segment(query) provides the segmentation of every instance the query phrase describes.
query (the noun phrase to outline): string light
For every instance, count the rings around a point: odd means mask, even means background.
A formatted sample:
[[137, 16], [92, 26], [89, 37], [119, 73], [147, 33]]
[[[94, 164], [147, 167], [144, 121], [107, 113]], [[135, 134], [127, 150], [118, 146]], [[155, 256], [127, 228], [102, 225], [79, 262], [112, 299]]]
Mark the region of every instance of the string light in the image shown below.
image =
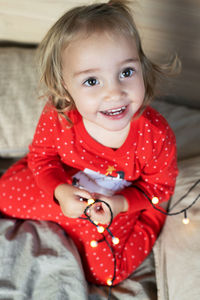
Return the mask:
[[134, 185], [130, 185], [133, 187], [139, 190], [149, 201], [152, 204], [153, 208], [162, 213], [168, 216], [174, 216], [179, 214], [184, 213], [186, 216], [183, 220], [184, 220], [183, 222], [184, 224], [188, 224], [189, 223], [189, 219], [187, 217], [186, 213], [186, 209], [187, 210], [193, 206], [197, 201], [200, 197], [200, 194], [197, 195], [197, 196], [191, 204], [185, 208], [180, 211], [172, 213], [170, 213], [171, 210], [180, 203], [183, 199], [187, 197], [190, 192], [200, 183], [200, 179], [196, 181], [189, 189], [175, 204], [166, 211], [165, 210], [160, 208], [156, 206], [155, 207], [155, 203], [153, 203], [153, 199], [158, 197], [153, 197], [151, 200], [150, 197], [139, 187]]
[[187, 212], [185, 209], [184, 213], [184, 217], [182, 221], [184, 225], [190, 224], [189, 223], [190, 221], [188, 217], [187, 216]]
[[90, 205], [94, 203], [96, 201], [92, 198], [91, 198], [87, 200], [87, 204]]
[[[97, 230], [101, 235], [102, 233], [102, 239], [97, 241], [93, 239], [90, 243], [90, 246], [93, 248], [97, 247], [100, 242], [106, 242], [113, 256], [114, 267], [113, 272], [113, 276], [107, 279], [106, 282], [109, 287], [109, 294], [108, 299], [110, 299], [111, 295], [111, 291], [116, 275], [116, 259], [114, 250], [104, 234], [105, 230], [107, 231], [112, 238], [112, 243], [115, 245], [119, 244], [120, 241], [118, 237], [113, 236], [113, 235], [109, 228], [111, 226], [113, 219], [113, 214], [111, 208], [108, 203], [102, 200], [96, 199], [92, 199], [92, 198], [87, 200], [88, 205], [85, 210], [84, 213], [86, 217], [80, 217], [81, 219], [85, 219], [90, 221], [97, 229]], [[98, 222], [93, 221], [88, 214], [90, 208], [94, 203], [98, 203], [99, 202], [103, 203], [109, 208], [110, 214], [110, 221], [107, 227], [100, 226], [99, 227]], [[150, 198], [143, 190], [136, 186], [132, 185], [133, 186], [143, 193], [144, 196], [149, 200], [153, 207], [154, 208], [164, 214], [170, 216], [176, 215], [182, 213], [184, 213], [183, 224], [188, 224], [190, 221], [188, 217], [187, 216], [187, 210], [194, 205], [199, 198], [200, 198], [200, 193], [189, 206], [178, 212], [173, 213], [169, 213], [169, 210], [167, 211], [156, 206], [159, 202], [159, 201], [158, 197], [154, 196], [151, 200]], [[170, 209], [170, 211], [189, 194], [192, 189], [198, 184], [199, 184], [200, 180], [198, 180], [187, 192], [187, 193], [180, 198]]]
[[90, 245], [93, 249], [94, 248], [98, 246], [98, 242], [94, 240], [93, 239], [90, 243]]
[[156, 205], [157, 203], [158, 205], [159, 201], [158, 197], [155, 197], [155, 195], [152, 199], [152, 203]]
[[105, 230], [106, 229], [102, 226], [97, 226], [97, 230], [99, 233], [103, 233]]
[[[111, 295], [111, 289], [116, 276], [116, 260], [115, 253], [111, 245], [104, 234], [104, 233], [106, 229], [108, 233], [112, 238], [112, 240], [113, 244], [117, 245], [119, 243], [119, 239], [116, 237], [114, 237], [109, 229], [110, 225], [111, 226], [113, 219], [113, 213], [109, 204], [103, 200], [95, 199], [93, 202], [92, 200], [85, 209], [84, 213], [85, 217], [78, 217], [81, 219], [85, 219], [89, 221], [96, 227], [98, 232], [102, 235], [102, 239], [98, 240], [99, 241], [93, 240], [90, 242], [90, 246], [93, 248], [97, 247], [100, 242], [106, 242], [106, 243], [110, 250], [113, 256], [113, 260], [114, 264], [113, 274], [112, 278], [108, 278], [106, 281], [107, 285], [110, 287], [109, 290], [109, 295], [108, 299], [110, 299]], [[93, 221], [90, 217], [88, 213], [89, 213], [90, 208], [94, 203], [98, 203], [99, 202], [104, 203], [108, 208], [110, 212], [110, 221], [108, 225], [104, 228], [103, 226], [99, 226], [98, 223], [98, 222]]]
[[115, 237], [112, 237], [112, 240], [113, 244], [117, 245], [117, 243], [118, 245], [120, 241], [119, 238]]
[[107, 284], [108, 286], [112, 286], [112, 279], [108, 278], [110, 279], [107, 279]]
[[188, 218], [184, 218], [182, 221], [184, 225], [185, 225], [189, 224], [190, 220]]

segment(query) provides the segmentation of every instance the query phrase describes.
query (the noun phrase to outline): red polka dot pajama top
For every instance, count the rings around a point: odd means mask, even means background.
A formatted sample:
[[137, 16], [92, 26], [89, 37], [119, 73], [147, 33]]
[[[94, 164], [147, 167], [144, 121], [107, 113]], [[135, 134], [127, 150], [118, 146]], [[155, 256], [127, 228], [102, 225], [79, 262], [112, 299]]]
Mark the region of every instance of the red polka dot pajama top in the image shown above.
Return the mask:
[[[62, 226], [75, 243], [80, 253], [87, 280], [97, 284], [107, 284], [107, 279], [112, 278], [114, 270], [114, 261], [113, 256], [106, 242], [101, 242], [95, 249], [90, 246], [90, 240], [100, 240], [102, 237], [101, 233], [97, 232], [97, 228], [87, 220], [77, 218], [73, 219], [64, 216], [59, 206], [53, 199], [54, 188], [58, 185], [64, 183], [72, 183], [72, 176], [81, 170], [88, 169], [110, 177], [116, 177], [121, 173], [126, 181], [134, 183], [136, 187], [130, 186], [125, 188], [118, 192], [126, 197], [129, 205], [128, 211], [117, 215], [114, 219], [110, 229], [113, 235], [119, 238], [119, 244], [113, 246], [116, 259], [116, 276], [113, 284], [116, 284], [128, 277], [141, 263], [148, 256], [165, 220], [165, 215], [154, 209], [151, 204], [140, 190], [144, 191], [150, 198], [157, 196], [161, 202], [168, 200], [173, 193], [177, 174], [175, 136], [164, 118], [152, 108], [148, 107], [138, 119], [132, 120], [128, 137], [122, 146], [116, 150], [106, 147], [93, 140], [86, 130], [81, 117], [76, 110], [67, 113], [75, 125], [69, 127], [68, 123], [63, 117], [59, 117], [53, 106], [48, 102], [41, 115], [28, 155], [9, 168], [0, 180], [0, 209], [5, 215], [17, 218], [54, 221]], [[111, 236], [105, 230], [104, 234], [111, 244]]]

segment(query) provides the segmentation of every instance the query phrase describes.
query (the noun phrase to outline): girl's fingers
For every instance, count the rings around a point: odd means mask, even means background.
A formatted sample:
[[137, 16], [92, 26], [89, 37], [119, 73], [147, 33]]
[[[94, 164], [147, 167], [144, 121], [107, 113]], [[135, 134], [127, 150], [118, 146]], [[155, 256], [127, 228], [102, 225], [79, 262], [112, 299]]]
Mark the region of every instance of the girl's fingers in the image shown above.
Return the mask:
[[92, 221], [104, 224], [109, 223], [110, 219], [110, 214], [108, 209], [106, 205], [102, 203], [96, 203], [90, 207], [90, 217], [92, 220]]
[[89, 206], [87, 210], [86, 209], [86, 214], [90, 217], [92, 221], [100, 223], [105, 224], [109, 223], [111, 217], [109, 209], [104, 203], [100, 202], [95, 203], [96, 198], [97, 199], [105, 201], [109, 199], [106, 199], [108, 198], [98, 194], [93, 195], [93, 196], [87, 191], [86, 190], [77, 188], [75, 194], [77, 198], [77, 212], [81, 215], [83, 214], [87, 206]]
[[[77, 201], [76, 200], [77, 211], [80, 217], [83, 214], [87, 206], [92, 204], [96, 201], [92, 198], [92, 195], [87, 191], [86, 190], [77, 188], [75, 194]], [[89, 207], [86, 212], [89, 217], [90, 217], [91, 210]]]
[[87, 201], [87, 200], [92, 198], [92, 196], [88, 191], [81, 189], [77, 188], [76, 193], [75, 192], [76, 196], [78, 196], [81, 200], [82, 201]]

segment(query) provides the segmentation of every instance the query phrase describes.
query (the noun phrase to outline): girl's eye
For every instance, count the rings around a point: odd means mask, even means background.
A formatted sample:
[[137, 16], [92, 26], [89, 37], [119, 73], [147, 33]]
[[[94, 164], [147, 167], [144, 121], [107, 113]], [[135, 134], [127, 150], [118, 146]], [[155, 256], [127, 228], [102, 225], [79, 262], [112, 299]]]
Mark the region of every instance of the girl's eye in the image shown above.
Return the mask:
[[131, 77], [133, 75], [134, 71], [135, 70], [131, 68], [127, 68], [121, 72], [120, 77], [120, 78], [124, 78]]
[[84, 82], [84, 85], [89, 86], [94, 86], [100, 83], [99, 82], [96, 78], [92, 78], [92, 77], [88, 79]]

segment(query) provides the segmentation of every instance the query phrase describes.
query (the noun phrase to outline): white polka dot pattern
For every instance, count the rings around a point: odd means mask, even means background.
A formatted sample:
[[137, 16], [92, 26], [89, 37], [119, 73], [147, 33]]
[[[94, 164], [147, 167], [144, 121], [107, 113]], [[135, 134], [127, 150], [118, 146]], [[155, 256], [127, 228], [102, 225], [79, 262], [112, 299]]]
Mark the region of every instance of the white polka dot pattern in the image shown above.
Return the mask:
[[[156, 196], [161, 201], [167, 201], [173, 193], [177, 172], [175, 138], [166, 121], [154, 110], [148, 107], [139, 119], [133, 121], [129, 135], [123, 146], [115, 151], [97, 143], [86, 132], [80, 116], [76, 111], [68, 113], [74, 124], [71, 128], [65, 119], [59, 118], [54, 108], [47, 104], [40, 118], [28, 156], [22, 159], [10, 168], [0, 180], [0, 208], [6, 215], [14, 217], [49, 220], [59, 223], [73, 239], [80, 252], [86, 272], [89, 281], [99, 284], [106, 284], [107, 279], [112, 277], [114, 265], [112, 253], [106, 243], [100, 243], [94, 250], [90, 245], [91, 238], [98, 241], [102, 236], [91, 223], [85, 220], [68, 218], [63, 215], [59, 207], [53, 200], [53, 193], [56, 185], [67, 182], [71, 184], [71, 177], [74, 172], [88, 168], [101, 173], [116, 177], [123, 173], [126, 180], [131, 181], [151, 197]], [[115, 250], [116, 260], [116, 276], [115, 283], [118, 283], [130, 275], [145, 258], [149, 253], [163, 225], [165, 216], [154, 210], [143, 194], [133, 187], [129, 187], [120, 192], [127, 198], [129, 206], [128, 212], [116, 216], [110, 230], [120, 240], [119, 244], [113, 246]], [[107, 237], [111, 243], [111, 236]]]

